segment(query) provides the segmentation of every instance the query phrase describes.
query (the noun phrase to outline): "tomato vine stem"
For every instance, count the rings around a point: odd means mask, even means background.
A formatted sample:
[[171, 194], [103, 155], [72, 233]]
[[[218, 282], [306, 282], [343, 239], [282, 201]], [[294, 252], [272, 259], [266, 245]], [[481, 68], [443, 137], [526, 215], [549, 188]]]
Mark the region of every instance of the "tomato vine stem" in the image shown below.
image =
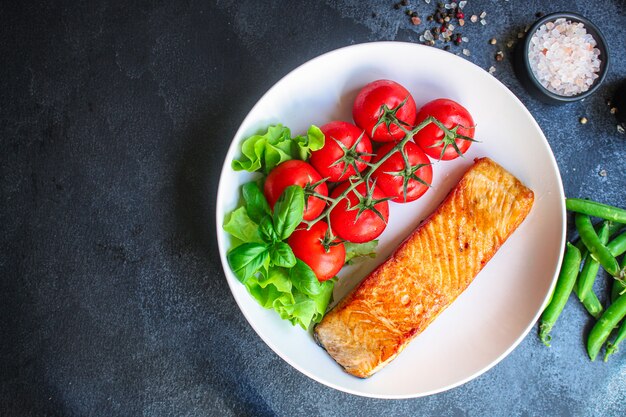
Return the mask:
[[394, 111], [386, 111], [380, 118], [388, 118], [378, 123], [394, 123], [405, 133], [405, 137], [398, 142], [388, 153], [384, 155], [375, 163], [367, 163], [368, 168], [364, 174], [359, 172], [347, 179], [350, 184], [341, 194], [334, 198], [328, 197], [322, 198], [330, 203], [319, 216], [312, 220], [304, 221], [308, 229], [321, 220], [326, 219], [330, 227], [330, 213], [339, 203], [343, 199], [358, 186], [364, 183], [368, 184], [373, 173], [388, 159], [398, 151], [402, 154], [406, 165], [408, 165], [408, 158], [405, 154], [404, 145], [411, 140], [413, 136], [430, 124], [433, 123], [444, 132], [444, 138], [447, 137], [459, 138], [465, 140], [475, 141], [474, 139], [457, 134], [456, 129], [447, 129], [445, 125], [435, 118], [430, 116], [425, 119], [419, 124], [411, 129], [408, 129], [403, 122], [396, 118]]

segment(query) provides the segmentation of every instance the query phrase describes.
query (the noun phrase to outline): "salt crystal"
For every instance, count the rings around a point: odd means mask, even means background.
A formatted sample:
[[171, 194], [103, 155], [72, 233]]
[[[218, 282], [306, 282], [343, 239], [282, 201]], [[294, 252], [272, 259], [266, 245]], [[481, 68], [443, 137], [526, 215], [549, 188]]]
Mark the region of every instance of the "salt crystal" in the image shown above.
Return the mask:
[[485, 23], [487, 23], [485, 19], [482, 19], [480, 22], [482, 26], [483, 24], [483, 26], [487, 24]]
[[470, 56], [470, 51], [467, 49], [463, 49], [463, 51], [462, 51], [464, 55], [469, 56]]
[[480, 18], [483, 19], [486, 17], [487, 13], [484, 11], [480, 14]]
[[420, 35], [419, 40], [420, 42], [424, 42], [425, 40], [425, 39], [424, 35]]
[[462, 37], [461, 39], [463, 42], [467, 42], [470, 40], [466, 37]]
[[462, 9], [464, 8], [467, 3], [467, 1], [460, 1], [458, 5], [459, 8]]
[[448, 30], [453, 31], [455, 28], [455, 26], [451, 24], [448, 26]]
[[446, 4], [444, 5], [445, 9], [451, 9], [452, 5], [451, 7], [451, 4]]
[[597, 78], [601, 63], [598, 57], [595, 39], [587, 33], [584, 25], [561, 18], [553, 22], [548, 22], [540, 27], [532, 36], [529, 46], [528, 57], [533, 74], [544, 87], [557, 94], [564, 96], [571, 96], [580, 94], [588, 90]]
[[622, 125], [617, 125], [617, 129], [618, 133], [623, 134], [626, 132], [626, 131]]
[[431, 0], [425, 0], [426, 5], [427, 4], [430, 4]]
[[429, 41], [434, 39], [434, 38], [430, 30], [426, 30], [423, 35], [425, 40]]
[[488, 71], [490, 75], [491, 74], [494, 74], [496, 72], [496, 68], [493, 66], [491, 66]]

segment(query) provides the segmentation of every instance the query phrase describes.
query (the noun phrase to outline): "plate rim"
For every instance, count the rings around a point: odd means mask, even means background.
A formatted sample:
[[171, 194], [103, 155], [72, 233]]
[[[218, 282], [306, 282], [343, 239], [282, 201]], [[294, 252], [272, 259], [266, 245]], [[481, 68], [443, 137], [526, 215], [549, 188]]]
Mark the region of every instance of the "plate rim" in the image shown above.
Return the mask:
[[559, 249], [561, 254], [552, 273], [552, 279], [548, 291], [544, 297], [541, 308], [536, 312], [532, 320], [511, 346], [490, 362], [487, 366], [460, 380], [437, 389], [413, 394], [373, 394], [344, 387], [327, 380], [323, 380], [317, 376], [302, 368], [288, 357], [279, 353], [278, 349], [274, 343], [263, 335], [250, 318], [250, 313], [243, 309], [235, 290], [234, 284], [242, 285], [228, 278], [229, 267], [226, 257], [227, 250], [221, 237], [223, 218], [220, 218], [220, 196], [223, 191], [225, 173], [232, 168], [229, 159], [229, 154], [237, 139], [241, 136], [252, 115], [268, 95], [272, 93], [284, 80], [303, 68], [325, 58], [329, 55], [341, 53], [346, 50], [391, 45], [409, 48], [426, 48], [437, 54], [449, 54], [455, 59], [459, 59], [483, 71], [482, 68], [470, 61], [433, 47], [408, 42], [396, 41], [373, 41], [348, 45], [325, 52], [306, 61], [289, 71], [277, 81], [262, 95], [258, 99], [240, 123], [230, 142], [224, 158], [220, 175], [215, 205], [216, 235], [218, 243], [218, 249], [223, 271], [231, 293], [236, 302], [239, 309], [255, 332], [272, 351], [279, 357], [301, 373], [319, 383], [339, 391], [362, 397], [384, 399], [405, 399], [425, 397], [454, 389], [480, 376], [493, 368], [511, 353], [527, 336], [536, 323], [548, 303], [550, 297], [554, 290], [562, 262], [562, 255], [566, 244], [567, 223], [564, 188], [561, 174], [553, 151], [548, 140], [534, 117], [522, 102], [510, 89], [494, 76], [486, 72], [506, 94], [516, 102], [521, 109], [529, 118], [532, 125], [539, 133], [548, 153], [550, 164], [556, 173], [556, 183], [559, 195], [560, 215], [562, 227]]

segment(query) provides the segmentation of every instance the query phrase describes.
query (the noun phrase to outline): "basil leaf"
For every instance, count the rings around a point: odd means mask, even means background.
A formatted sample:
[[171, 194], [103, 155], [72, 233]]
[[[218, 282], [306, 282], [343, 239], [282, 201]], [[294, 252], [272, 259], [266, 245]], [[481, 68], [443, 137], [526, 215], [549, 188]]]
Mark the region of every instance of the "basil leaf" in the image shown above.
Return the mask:
[[300, 259], [296, 259], [296, 263], [290, 270], [290, 278], [294, 287], [303, 293], [310, 296], [318, 296], [322, 290], [320, 283], [312, 269]]
[[284, 240], [290, 236], [298, 225], [302, 222], [302, 218], [304, 209], [304, 190], [299, 186], [293, 185], [286, 188], [285, 189], [274, 206], [274, 213], [273, 218], [274, 228], [280, 240]]
[[266, 215], [271, 213], [269, 205], [263, 193], [256, 182], [250, 182], [242, 185], [242, 192], [248, 214], [251, 219], [256, 223], [260, 223], [262, 218]]
[[360, 243], [344, 242], [345, 252], [346, 250], [345, 264], [353, 264], [355, 258], [364, 257], [368, 257], [373, 258], [377, 255], [375, 251], [379, 240], [374, 240], [364, 243]]
[[259, 232], [263, 240], [268, 243], [272, 243], [280, 240], [275, 230], [273, 225], [272, 218], [267, 214], [261, 221], [259, 228]]
[[259, 226], [249, 218], [247, 211], [245, 207], [240, 207], [228, 215], [226, 220], [223, 225], [223, 229], [234, 237], [245, 243], [248, 242], [261, 242], [261, 238], [259, 234]]
[[236, 247], [228, 252], [227, 257], [228, 263], [238, 279], [242, 282], [244, 282], [260, 270], [262, 267], [266, 267], [269, 262], [269, 253], [267, 245], [258, 243], [245, 243]]
[[286, 243], [280, 241], [273, 244], [270, 249], [270, 262], [274, 265], [282, 267], [289, 268], [293, 267], [296, 263], [296, 258], [290, 246]]

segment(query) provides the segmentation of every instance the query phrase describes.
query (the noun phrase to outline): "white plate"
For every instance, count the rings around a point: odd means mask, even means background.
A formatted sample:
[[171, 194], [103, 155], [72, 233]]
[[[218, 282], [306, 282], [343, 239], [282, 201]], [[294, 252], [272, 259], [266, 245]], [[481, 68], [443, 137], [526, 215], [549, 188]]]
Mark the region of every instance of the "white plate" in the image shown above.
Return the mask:
[[[447, 390], [475, 378], [499, 362], [523, 339], [536, 321], [553, 287], [560, 264], [565, 238], [565, 213], [563, 189], [555, 159], [540, 128], [521, 102], [504, 86], [484, 70], [461, 58], [434, 48], [399, 42], [376, 42], [346, 47], [320, 56], [295, 69], [270, 89], [252, 109], [237, 132], [226, 156], [220, 179], [217, 202], [217, 235], [221, 259], [229, 286], [243, 314], [257, 333], [278, 355], [307, 376], [336, 389], [363, 396], [386, 398], [403, 398], [423, 396]], [[482, 142], [473, 144], [465, 158], [434, 164], [434, 187], [416, 202], [402, 205], [392, 203], [389, 225], [381, 237], [377, 258], [343, 270], [334, 293], [335, 301], [342, 297], [392, 252], [420, 221], [435, 209], [476, 157], [488, 156], [510, 171], [535, 192], [535, 204], [527, 219], [502, 247], [466, 291], [391, 363], [369, 379], [361, 380], [345, 373], [314, 341], [310, 334], [280, 319], [274, 312], [260, 307], [233, 275], [226, 261], [230, 238], [220, 227], [226, 214], [236, 207], [239, 197], [238, 186], [251, 178], [249, 174], [236, 173], [230, 169], [230, 161], [240, 154], [240, 143], [245, 137], [265, 130], [269, 124], [284, 123], [295, 133], [304, 133], [310, 124], [321, 125], [335, 119], [351, 121], [351, 107], [358, 90], [370, 81], [383, 78], [398, 81], [412, 93], [418, 107], [435, 98], [444, 97], [456, 100], [469, 110], [477, 124], [476, 138]]]

